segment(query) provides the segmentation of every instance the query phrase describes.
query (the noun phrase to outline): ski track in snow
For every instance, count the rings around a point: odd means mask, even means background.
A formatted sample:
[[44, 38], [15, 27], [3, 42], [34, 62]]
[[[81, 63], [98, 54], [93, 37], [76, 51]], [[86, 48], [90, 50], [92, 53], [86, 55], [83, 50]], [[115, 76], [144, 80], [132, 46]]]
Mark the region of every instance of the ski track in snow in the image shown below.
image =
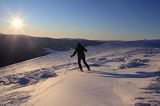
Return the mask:
[[[123, 48], [118, 49], [108, 48], [105, 44], [92, 47], [88, 47], [89, 51], [87, 54], [87, 61], [90, 65], [93, 71], [85, 73], [78, 72], [78, 67], [76, 58], [72, 59], [68, 70], [67, 75], [64, 75], [68, 62], [70, 54], [74, 51], [59, 52], [55, 52], [55, 53], [29, 60], [19, 63], [8, 66], [0, 69], [1, 74], [0, 79], [0, 86], [1, 97], [0, 101], [1, 105], [10, 105], [37, 106], [45, 106], [43, 105], [51, 106], [54, 104], [58, 106], [96, 106], [131, 106], [137, 101], [133, 99], [138, 96], [140, 91], [139, 87], [140, 88], [146, 86], [145, 84], [148, 84], [150, 80], [150, 78], [159, 76], [155, 74], [159, 66], [157, 65], [158, 57], [160, 53], [160, 49], [154, 48]], [[149, 73], [145, 71], [149, 70], [156, 71]], [[142, 77], [143, 78], [147, 78], [147, 81], [143, 81]], [[139, 70], [143, 72], [138, 73]], [[139, 82], [139, 77], [141, 79]], [[141, 84], [142, 81], [144, 84]], [[132, 93], [130, 92], [135, 91]]]

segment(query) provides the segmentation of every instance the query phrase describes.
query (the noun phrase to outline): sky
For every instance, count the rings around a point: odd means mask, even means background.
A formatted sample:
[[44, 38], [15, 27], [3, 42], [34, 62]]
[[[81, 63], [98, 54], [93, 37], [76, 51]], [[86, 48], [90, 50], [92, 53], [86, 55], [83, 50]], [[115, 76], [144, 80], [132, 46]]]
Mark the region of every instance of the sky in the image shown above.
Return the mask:
[[0, 0], [0, 33], [15, 34], [15, 30], [11, 26], [10, 22], [12, 17], [20, 17], [25, 24], [20, 30], [16, 30], [16, 34], [23, 34], [35, 36], [40, 36], [56, 38], [79, 38], [99, 40], [127, 40], [150, 39], [160, 39], [160, 0]]

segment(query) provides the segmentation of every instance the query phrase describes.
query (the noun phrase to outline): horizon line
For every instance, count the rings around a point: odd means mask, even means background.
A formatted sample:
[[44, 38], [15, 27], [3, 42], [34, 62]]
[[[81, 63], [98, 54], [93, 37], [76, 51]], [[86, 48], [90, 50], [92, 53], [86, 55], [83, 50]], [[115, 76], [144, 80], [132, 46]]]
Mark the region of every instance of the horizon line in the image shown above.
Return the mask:
[[148, 40], [160, 40], [160, 38], [155, 39], [157, 38], [149, 39], [138, 39], [128, 40], [130, 39], [126, 40], [124, 40], [116, 39], [118, 40], [108, 39], [109, 40], [105, 39], [107, 40], [97, 39], [90, 39], [84, 38], [80, 38], [76, 37], [78, 38], [74, 37], [76, 38], [64, 37], [54, 37], [42, 35], [38, 35], [28, 34], [16, 34], [8, 33], [4, 33], [0, 32], [0, 34], [5, 35], [18, 36], [26, 36], [38, 38], [44, 38], [57, 39], [76, 39], [87, 40], [100, 41], [135, 41]]

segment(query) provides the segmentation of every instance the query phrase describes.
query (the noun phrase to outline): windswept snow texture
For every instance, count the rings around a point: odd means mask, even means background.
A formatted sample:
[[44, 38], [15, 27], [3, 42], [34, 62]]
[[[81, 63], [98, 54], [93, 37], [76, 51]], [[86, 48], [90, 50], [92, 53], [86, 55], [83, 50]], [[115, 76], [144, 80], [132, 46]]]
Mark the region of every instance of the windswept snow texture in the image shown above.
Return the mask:
[[132, 68], [140, 67], [142, 66], [146, 66], [149, 65], [145, 63], [149, 62], [149, 59], [142, 59], [144, 60], [140, 59], [135, 59], [130, 61], [126, 64], [122, 64], [117, 68], [119, 69]]
[[39, 81], [52, 77], [56, 77], [57, 75], [52, 71], [47, 70], [49, 69], [45, 70], [43, 69], [41, 70], [37, 70], [29, 72], [14, 74], [0, 77], [0, 85], [10, 85], [12, 84], [20, 86], [24, 86], [34, 84], [39, 82], [37, 81]]
[[19, 91], [15, 92], [12, 93], [8, 94], [7, 94], [1, 97], [0, 101], [1, 105], [0, 106], [16, 106], [22, 104], [23, 103], [28, 101], [26, 100], [28, 100], [30, 96], [29, 97], [28, 92], [22, 91], [21, 92]]
[[86, 59], [90, 66], [92, 71], [88, 72], [84, 65], [83, 67], [85, 72], [80, 72], [78, 68], [77, 57], [71, 58], [71, 62], [69, 64], [69, 59], [74, 50], [62, 51], [57, 51], [48, 55], [29, 60], [8, 66], [0, 69], [0, 105], [8, 106], [12, 105], [17, 106], [78, 106], [134, 106], [153, 105], [158, 106], [160, 102], [159, 88], [160, 86], [159, 84], [160, 50], [159, 48], [143, 47], [129, 47], [131, 46], [118, 47], [114, 45], [109, 47], [108, 44], [101, 44], [103, 45], [91, 46], [87, 47], [88, 51], [86, 54]]

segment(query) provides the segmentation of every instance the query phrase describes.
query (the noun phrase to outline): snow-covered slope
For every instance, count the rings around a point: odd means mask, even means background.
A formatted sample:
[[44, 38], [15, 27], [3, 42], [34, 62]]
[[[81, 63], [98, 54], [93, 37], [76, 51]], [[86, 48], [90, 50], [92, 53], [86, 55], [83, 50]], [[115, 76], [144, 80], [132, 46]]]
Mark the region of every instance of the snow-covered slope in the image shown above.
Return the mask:
[[[67, 74], [65, 74], [70, 56], [73, 52], [73, 50], [67, 51], [58, 51], [51, 54], [22, 62], [5, 67], [0, 69], [0, 101], [1, 105], [5, 105], [40, 106], [79, 106], [132, 106], [136, 103], [137, 104], [142, 101], [141, 97], [145, 98], [143, 102], [147, 102], [150, 100], [146, 98], [153, 96], [153, 99], [158, 101], [160, 99], [150, 94], [142, 93], [145, 91], [139, 88], [145, 88], [150, 83], [152, 79], [156, 78], [159, 74], [158, 75], [160, 64], [159, 65], [160, 57], [160, 49], [156, 48], [124, 47], [119, 48], [119, 47], [112, 46], [108, 47], [107, 44], [103, 44], [92, 47], [93, 46], [88, 47], [87, 57], [87, 61], [90, 66], [92, 71], [88, 72], [86, 68], [84, 67], [85, 72], [79, 72], [76, 57], [72, 58], [68, 69]], [[158, 102], [154, 102], [151, 104], [155, 104]]]

